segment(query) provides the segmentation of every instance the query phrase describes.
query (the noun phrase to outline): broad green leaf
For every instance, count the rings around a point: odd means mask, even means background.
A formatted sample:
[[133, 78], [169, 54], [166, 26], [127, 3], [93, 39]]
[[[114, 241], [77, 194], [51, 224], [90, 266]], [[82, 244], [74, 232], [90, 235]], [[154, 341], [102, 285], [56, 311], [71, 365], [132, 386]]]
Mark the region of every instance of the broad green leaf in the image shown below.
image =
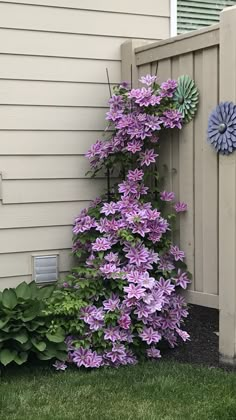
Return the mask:
[[0, 334], [0, 342], [2, 343], [12, 337], [9, 335], [11, 334], [5, 333], [1, 331]]
[[22, 346], [20, 346], [21, 350], [23, 350], [25, 352], [31, 349], [32, 348], [32, 344], [30, 340], [29, 340], [25, 343], [20, 345]]
[[41, 321], [37, 319], [34, 320], [29, 323], [29, 321], [25, 326], [27, 330], [31, 332], [37, 330], [40, 326], [45, 325], [45, 321]]
[[39, 291], [39, 299], [43, 299], [41, 300], [47, 299], [51, 296], [55, 288], [54, 284], [53, 286], [45, 286], [40, 288]]
[[36, 301], [32, 301], [32, 303], [31, 307], [25, 310], [22, 317], [22, 320], [25, 322], [33, 320], [39, 314], [41, 307], [40, 302]]
[[17, 286], [15, 290], [17, 297], [26, 300], [30, 299], [32, 295], [31, 292], [29, 285], [25, 282], [23, 282]]
[[28, 358], [28, 354], [26, 352], [22, 352], [20, 353], [19, 353], [15, 356], [14, 361], [16, 363], [19, 365], [21, 365], [26, 362]]
[[45, 361], [45, 360], [49, 360], [55, 357], [55, 355], [52, 355], [54, 356], [47, 354], [49, 353], [43, 352], [44, 353], [38, 352], [36, 350], [36, 352], [38, 359]]
[[0, 362], [5, 366], [12, 362], [15, 358], [17, 354], [17, 352], [16, 350], [2, 349], [0, 352]]
[[46, 347], [46, 343], [43, 341], [39, 341], [35, 338], [31, 338], [31, 341], [34, 346], [38, 351], [43, 352], [45, 351]]
[[0, 319], [0, 329], [1, 329], [6, 326], [9, 321], [10, 318], [6, 318], [4, 319]]
[[46, 336], [47, 337], [49, 341], [56, 343], [60, 343], [64, 341], [65, 337], [65, 333], [63, 329], [62, 328], [58, 328], [56, 332], [52, 334], [51, 333], [47, 333]]
[[9, 309], [14, 309], [18, 302], [17, 301], [17, 297], [15, 291], [12, 289], [6, 289], [3, 291], [2, 298], [2, 302], [3, 306], [4, 306]]
[[[56, 347], [57, 351], [62, 351], [62, 352], [66, 351], [67, 347], [65, 343], [64, 344], [64, 340], [63, 342], [59, 343], [56, 344]], [[50, 344], [52, 344], [51, 342]]]
[[28, 285], [31, 291], [32, 299], [39, 298], [39, 292], [40, 288], [36, 285], [35, 281], [33, 281], [28, 284], [30, 285]]
[[25, 344], [28, 340], [28, 336], [27, 332], [23, 330], [24, 331], [19, 331], [12, 334], [11, 335], [12, 339], [13, 339], [21, 343], [21, 344]]
[[62, 361], [65, 361], [67, 357], [67, 355], [66, 351], [57, 351], [56, 354], [56, 358]]

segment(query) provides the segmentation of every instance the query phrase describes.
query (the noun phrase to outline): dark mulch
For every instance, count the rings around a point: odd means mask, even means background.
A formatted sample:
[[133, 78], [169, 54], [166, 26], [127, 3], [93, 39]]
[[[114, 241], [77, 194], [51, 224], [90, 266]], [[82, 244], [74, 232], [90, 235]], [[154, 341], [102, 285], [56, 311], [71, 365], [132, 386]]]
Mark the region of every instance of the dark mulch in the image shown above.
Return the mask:
[[219, 339], [218, 335], [216, 334], [219, 330], [219, 314], [218, 310], [195, 305], [189, 305], [189, 315], [184, 328], [191, 336], [191, 341], [185, 343], [181, 343], [177, 348], [165, 351], [165, 356], [163, 353], [163, 358], [191, 364], [201, 364], [210, 367], [222, 367], [227, 370], [231, 370], [231, 367], [223, 366], [220, 364], [219, 359], [218, 347]]

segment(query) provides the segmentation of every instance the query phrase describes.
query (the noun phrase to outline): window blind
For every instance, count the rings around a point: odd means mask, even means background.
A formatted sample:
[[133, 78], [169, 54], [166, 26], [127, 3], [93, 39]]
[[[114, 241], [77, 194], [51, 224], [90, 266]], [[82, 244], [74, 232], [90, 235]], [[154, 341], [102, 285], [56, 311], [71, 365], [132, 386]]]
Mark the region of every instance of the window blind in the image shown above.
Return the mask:
[[217, 23], [219, 20], [219, 14], [225, 7], [229, 6], [236, 5], [236, 1], [230, 0], [177, 0], [177, 24], [178, 34], [184, 33], [190, 31], [198, 29]]

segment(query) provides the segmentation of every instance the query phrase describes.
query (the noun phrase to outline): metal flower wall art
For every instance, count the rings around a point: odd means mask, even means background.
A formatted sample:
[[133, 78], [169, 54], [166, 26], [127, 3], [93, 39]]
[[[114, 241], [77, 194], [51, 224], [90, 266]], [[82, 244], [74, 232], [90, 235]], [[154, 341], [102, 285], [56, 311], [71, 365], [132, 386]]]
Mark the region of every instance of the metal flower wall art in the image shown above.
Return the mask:
[[236, 105], [231, 102], [224, 102], [220, 103], [210, 115], [208, 123], [208, 142], [215, 148], [217, 152], [227, 155], [233, 152], [236, 148]]
[[199, 101], [199, 93], [197, 88], [193, 80], [187, 75], [183, 75], [178, 78], [178, 86], [174, 96], [174, 100], [177, 104], [178, 110], [182, 113], [183, 117], [183, 121], [186, 123], [190, 122], [193, 118], [197, 110], [197, 106]]

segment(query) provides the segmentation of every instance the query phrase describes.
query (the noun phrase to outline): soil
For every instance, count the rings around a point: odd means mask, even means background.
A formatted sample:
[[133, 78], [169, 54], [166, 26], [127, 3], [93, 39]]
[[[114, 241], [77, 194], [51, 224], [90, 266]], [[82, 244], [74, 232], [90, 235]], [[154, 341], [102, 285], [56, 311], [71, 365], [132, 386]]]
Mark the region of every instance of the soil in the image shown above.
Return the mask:
[[219, 354], [218, 350], [219, 340], [218, 334], [219, 328], [219, 314], [218, 310], [195, 305], [189, 305], [189, 316], [186, 321], [184, 329], [190, 334], [192, 340], [185, 343], [180, 343], [179, 346], [174, 349], [164, 351], [163, 359], [167, 359], [192, 364], [199, 364], [207, 366], [211, 368], [219, 367], [225, 370], [235, 370], [235, 368], [223, 365], [219, 361]]

